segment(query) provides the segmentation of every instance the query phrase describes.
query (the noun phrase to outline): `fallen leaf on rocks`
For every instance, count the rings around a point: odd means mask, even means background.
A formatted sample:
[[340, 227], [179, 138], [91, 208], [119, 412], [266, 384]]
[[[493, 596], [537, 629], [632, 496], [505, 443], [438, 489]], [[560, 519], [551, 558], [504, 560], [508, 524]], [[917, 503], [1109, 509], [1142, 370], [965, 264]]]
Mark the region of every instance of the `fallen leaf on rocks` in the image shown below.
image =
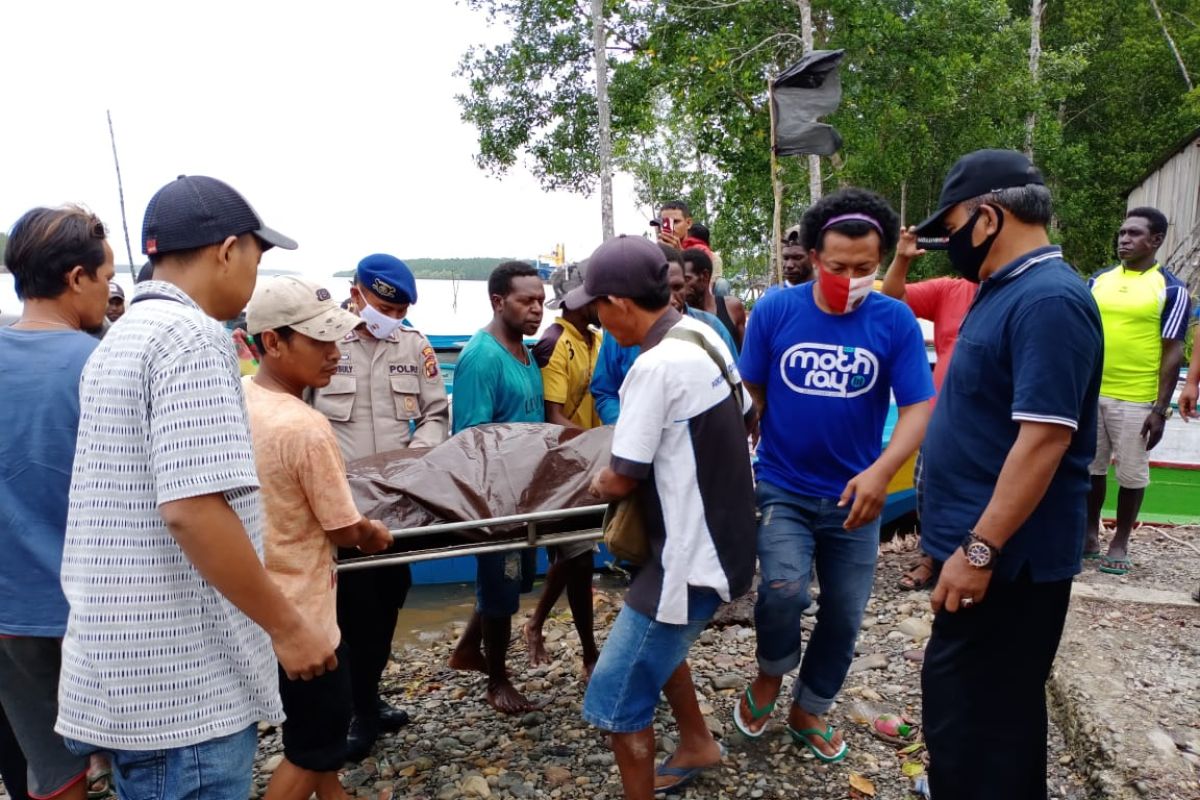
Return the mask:
[[910, 755], [917, 752], [924, 747], [924, 742], [918, 741], [903, 748], [898, 751], [898, 755]]
[[908, 761], [902, 765], [901, 770], [904, 775], [909, 778], [915, 778], [925, 772], [925, 768], [920, 762]]
[[873, 782], [861, 775], [853, 772], [849, 777], [849, 784], [852, 789], [866, 796], [874, 797], [876, 792]]

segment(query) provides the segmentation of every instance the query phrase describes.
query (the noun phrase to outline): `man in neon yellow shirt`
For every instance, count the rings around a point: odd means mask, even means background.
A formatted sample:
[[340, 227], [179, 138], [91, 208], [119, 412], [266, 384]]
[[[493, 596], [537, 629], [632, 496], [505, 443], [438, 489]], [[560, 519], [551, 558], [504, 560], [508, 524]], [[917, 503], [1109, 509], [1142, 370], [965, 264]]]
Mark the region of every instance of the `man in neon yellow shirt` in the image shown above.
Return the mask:
[[[1162, 212], [1152, 208], [1136, 208], [1128, 212], [1118, 234], [1118, 253], [1121, 264], [1098, 273], [1088, 282], [1101, 313], [1104, 331], [1104, 362], [1099, 407], [1096, 456], [1090, 468], [1092, 480], [1084, 558], [1100, 558], [1100, 571], [1120, 575], [1130, 571], [1129, 539], [1150, 479], [1148, 452], [1160, 442], [1178, 378], [1191, 303], [1185, 284], [1157, 263], [1155, 254], [1163, 242], [1168, 222]], [[1106, 492], [1106, 474], [1112, 460], [1117, 462], [1118, 498], [1116, 531], [1106, 554], [1101, 555], [1099, 545], [1100, 515]]]

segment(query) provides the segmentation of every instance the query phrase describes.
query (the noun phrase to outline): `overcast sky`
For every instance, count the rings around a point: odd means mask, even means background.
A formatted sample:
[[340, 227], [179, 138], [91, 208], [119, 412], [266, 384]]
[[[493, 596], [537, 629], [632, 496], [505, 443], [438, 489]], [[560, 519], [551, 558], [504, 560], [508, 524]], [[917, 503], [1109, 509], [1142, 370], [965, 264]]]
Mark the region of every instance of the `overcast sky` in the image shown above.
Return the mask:
[[[108, 224], [119, 264], [126, 260], [105, 110], [110, 108], [115, 122], [134, 257], [141, 264], [139, 237], [144, 207], [156, 189], [179, 174], [207, 174], [227, 181], [247, 197], [268, 224], [300, 241], [298, 252], [268, 252], [263, 265], [322, 274], [353, 266], [364, 254], [383, 250], [402, 257], [535, 256], [565, 242], [568, 259], [584, 258], [600, 240], [599, 198], [544, 192], [523, 167], [498, 180], [475, 167], [476, 133], [460, 116], [454, 97], [465, 85], [452, 74], [462, 53], [472, 44], [504, 36], [454, 0], [309, 4], [258, 0], [189, 2], [7, 2], [0, 16], [5, 34], [0, 45], [0, 75], [4, 110], [0, 118], [0, 225], [6, 230], [28, 207], [73, 201], [88, 204]], [[618, 175], [615, 198], [617, 232], [643, 232], [647, 217], [634, 203], [631, 180]]]

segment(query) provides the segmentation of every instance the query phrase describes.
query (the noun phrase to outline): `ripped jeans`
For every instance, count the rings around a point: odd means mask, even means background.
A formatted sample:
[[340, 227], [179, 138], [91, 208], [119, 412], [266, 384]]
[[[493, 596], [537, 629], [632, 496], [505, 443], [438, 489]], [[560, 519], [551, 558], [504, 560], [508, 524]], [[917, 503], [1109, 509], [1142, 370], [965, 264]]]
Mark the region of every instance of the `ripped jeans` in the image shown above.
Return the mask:
[[[765, 481], [758, 481], [756, 492], [762, 516], [758, 532], [758, 553], [761, 575], [755, 614], [759, 669], [767, 675], [782, 676], [800, 666], [800, 674], [793, 687], [793, 703], [811, 714], [822, 715], [828, 712], [843, 684], [854, 655], [855, 644], [872, 587], [879, 544], [879, 519], [848, 532], [842, 527], [850, 507], [838, 508], [836, 498], [815, 498], [795, 494]], [[814, 565], [820, 588], [820, 602], [815, 625], [802, 659], [802, 612], [811, 603], [809, 588]]]

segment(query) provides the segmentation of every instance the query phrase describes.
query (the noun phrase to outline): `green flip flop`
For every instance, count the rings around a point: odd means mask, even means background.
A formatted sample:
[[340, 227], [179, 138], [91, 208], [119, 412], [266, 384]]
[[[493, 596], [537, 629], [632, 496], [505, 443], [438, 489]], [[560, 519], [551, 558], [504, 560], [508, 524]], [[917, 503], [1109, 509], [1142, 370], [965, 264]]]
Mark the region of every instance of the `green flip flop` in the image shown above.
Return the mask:
[[1099, 551], [1087, 551], [1082, 554], [1082, 559], [1086, 561], [1091, 560], [1102, 560], [1102, 553]]
[[1132, 561], [1128, 557], [1116, 558], [1111, 558], [1107, 556], [1103, 556], [1100, 560], [1099, 572], [1119, 576], [1126, 575], [1133, 567]]
[[818, 736], [828, 744], [832, 745], [832, 741], [835, 731], [835, 727], [829, 724], [824, 732], [814, 728], [797, 731], [789, 725], [787, 729], [795, 744], [806, 746], [822, 763], [830, 764], [842, 761], [846, 756], [849, 750], [848, 743], [844, 740], [836, 753], [831, 756], [827, 755], [811, 742], [808, 736]]
[[742, 718], [740, 710], [742, 697], [744, 696], [750, 711], [751, 722], [757, 722], [765, 717], [769, 717], [774, 712], [776, 705], [775, 700], [761, 708], [756, 704], [751, 691], [751, 687], [747, 686], [742, 696], [737, 697], [733, 711], [733, 721], [738, 731], [748, 738], [757, 739], [764, 735], [766, 729], [765, 725], [756, 732], [751, 731], [748, 724]]

